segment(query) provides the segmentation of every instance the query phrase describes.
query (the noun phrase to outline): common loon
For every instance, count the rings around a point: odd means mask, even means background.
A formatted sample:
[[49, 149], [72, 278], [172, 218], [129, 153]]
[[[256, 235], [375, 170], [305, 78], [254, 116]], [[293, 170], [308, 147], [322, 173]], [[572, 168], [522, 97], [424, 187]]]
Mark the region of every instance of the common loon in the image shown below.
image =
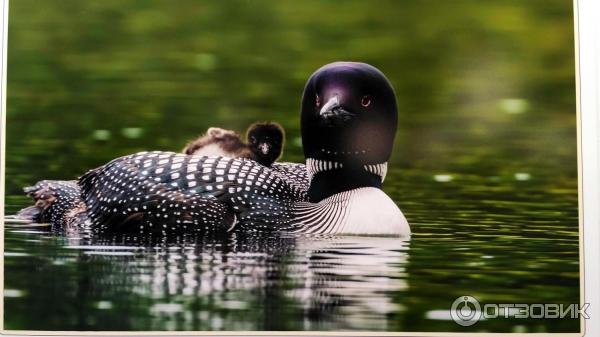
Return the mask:
[[199, 137], [188, 143], [185, 147], [182, 152], [189, 155], [218, 156], [223, 156], [235, 158], [245, 158], [252, 159], [265, 166], [269, 166], [281, 156], [284, 140], [284, 130], [280, 125], [274, 122], [256, 122], [249, 127], [246, 135], [247, 145], [235, 131], [214, 127], [209, 128], [205, 135]]
[[285, 231], [307, 233], [329, 233], [387, 235], [410, 235], [410, 228], [402, 212], [381, 189], [391, 152], [397, 124], [397, 109], [395, 95], [389, 81], [379, 70], [365, 63], [337, 62], [322, 67], [312, 74], [305, 87], [302, 100], [301, 129], [306, 165], [287, 163], [276, 163], [269, 168], [247, 159], [177, 154], [168, 152], [144, 152], [118, 158], [85, 174], [78, 181], [90, 228], [93, 233], [117, 232], [144, 235], [162, 235], [216, 231]]

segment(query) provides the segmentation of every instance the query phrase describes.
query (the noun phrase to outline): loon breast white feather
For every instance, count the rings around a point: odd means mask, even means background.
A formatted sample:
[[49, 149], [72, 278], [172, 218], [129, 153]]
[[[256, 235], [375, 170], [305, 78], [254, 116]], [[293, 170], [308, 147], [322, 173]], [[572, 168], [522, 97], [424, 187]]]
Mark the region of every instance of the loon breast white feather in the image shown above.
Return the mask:
[[401, 211], [389, 197], [379, 189], [370, 187], [364, 187], [336, 194], [317, 203], [299, 202], [293, 206], [293, 221], [298, 228], [295, 232], [322, 234], [389, 235], [395, 235], [406, 236], [410, 235], [410, 228], [407, 221]]

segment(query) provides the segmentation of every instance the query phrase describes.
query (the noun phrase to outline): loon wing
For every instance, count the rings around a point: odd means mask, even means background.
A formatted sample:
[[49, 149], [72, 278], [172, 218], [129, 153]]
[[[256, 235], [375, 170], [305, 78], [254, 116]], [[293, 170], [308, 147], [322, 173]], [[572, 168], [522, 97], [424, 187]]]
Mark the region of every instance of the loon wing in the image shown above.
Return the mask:
[[289, 221], [289, 207], [292, 202], [306, 199], [306, 191], [286, 182], [285, 167], [274, 171], [250, 160], [219, 157], [193, 156], [168, 152], [143, 152], [115, 159], [103, 166], [88, 172], [80, 178], [81, 194], [87, 206], [92, 228], [96, 232], [112, 231], [116, 232], [174, 234], [210, 231], [226, 231], [237, 225], [259, 230], [275, 229]]

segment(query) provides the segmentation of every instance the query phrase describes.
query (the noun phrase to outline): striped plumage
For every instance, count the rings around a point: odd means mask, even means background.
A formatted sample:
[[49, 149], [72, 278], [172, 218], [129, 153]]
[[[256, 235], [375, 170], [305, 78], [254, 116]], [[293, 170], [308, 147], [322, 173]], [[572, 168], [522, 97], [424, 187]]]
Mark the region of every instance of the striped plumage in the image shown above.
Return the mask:
[[[340, 162], [334, 161], [321, 160], [309, 158], [306, 161], [306, 169], [310, 180], [316, 173], [339, 169], [343, 169], [344, 164]], [[387, 174], [387, 161], [386, 163], [376, 164], [366, 164], [361, 167], [366, 171], [382, 177], [382, 182], [384, 181]]]

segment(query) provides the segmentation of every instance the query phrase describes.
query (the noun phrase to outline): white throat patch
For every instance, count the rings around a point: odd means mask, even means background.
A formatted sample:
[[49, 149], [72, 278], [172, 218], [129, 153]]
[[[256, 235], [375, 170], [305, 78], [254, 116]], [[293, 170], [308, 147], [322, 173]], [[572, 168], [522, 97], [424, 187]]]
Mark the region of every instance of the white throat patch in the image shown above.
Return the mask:
[[[343, 164], [338, 162], [315, 159], [311, 158], [306, 158], [306, 167], [309, 178], [310, 181], [316, 173], [336, 169], [343, 168]], [[381, 177], [382, 183], [385, 179], [387, 172], [387, 162], [379, 164], [372, 164], [364, 165], [363, 167], [366, 171], [377, 175]]]

